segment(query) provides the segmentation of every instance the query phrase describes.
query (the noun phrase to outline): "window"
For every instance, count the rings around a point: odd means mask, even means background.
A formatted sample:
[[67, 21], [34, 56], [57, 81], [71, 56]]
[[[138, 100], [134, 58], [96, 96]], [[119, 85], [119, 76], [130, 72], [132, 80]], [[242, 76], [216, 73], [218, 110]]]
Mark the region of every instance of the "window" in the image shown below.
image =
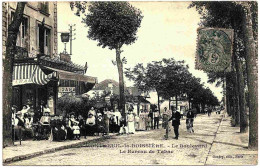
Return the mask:
[[49, 14], [49, 2], [39, 2], [39, 8], [40, 12], [47, 14]]
[[50, 55], [51, 47], [51, 30], [45, 27], [40, 24], [38, 26], [38, 45], [39, 51], [41, 54]]
[[[28, 18], [24, 17], [23, 18], [21, 24], [19, 28], [19, 33], [18, 31], [17, 37], [16, 46], [23, 47], [21, 48], [26, 48], [28, 51], [29, 45], [29, 35], [28, 31], [29, 33], [28, 28], [29, 26], [28, 25], [29, 21], [28, 23]], [[14, 12], [11, 12], [11, 21], [13, 20]]]

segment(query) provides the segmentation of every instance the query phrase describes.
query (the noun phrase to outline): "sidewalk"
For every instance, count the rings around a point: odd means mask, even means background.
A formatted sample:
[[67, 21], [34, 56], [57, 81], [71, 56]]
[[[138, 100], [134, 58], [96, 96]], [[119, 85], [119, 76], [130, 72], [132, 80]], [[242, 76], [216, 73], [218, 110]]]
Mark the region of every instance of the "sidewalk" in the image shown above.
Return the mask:
[[215, 138], [212, 145], [205, 163], [205, 165], [256, 165], [258, 161], [258, 151], [253, 151], [248, 149], [249, 136], [248, 133], [240, 133], [240, 128], [238, 127], [231, 127], [231, 117], [225, 116], [227, 117], [223, 117], [218, 130]]
[[80, 140], [67, 140], [62, 142], [58, 142], [46, 140], [34, 141], [32, 140], [22, 141], [22, 145], [19, 145], [19, 141], [15, 142], [15, 146], [12, 146], [3, 148], [2, 152], [2, 156], [3, 164], [26, 159], [38, 156], [43, 154], [50, 153], [57, 151], [74, 147], [82, 145], [86, 143], [89, 143], [105, 139], [114, 135], [115, 134], [111, 134], [108, 136], [96, 136], [88, 137], [85, 140], [83, 136]]

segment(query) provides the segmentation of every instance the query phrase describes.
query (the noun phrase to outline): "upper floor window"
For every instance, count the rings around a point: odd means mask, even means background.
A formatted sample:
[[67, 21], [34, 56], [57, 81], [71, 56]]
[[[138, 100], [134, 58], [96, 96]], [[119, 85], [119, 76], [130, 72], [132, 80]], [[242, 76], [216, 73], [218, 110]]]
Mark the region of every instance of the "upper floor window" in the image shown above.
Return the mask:
[[39, 51], [41, 54], [50, 55], [51, 53], [51, 29], [48, 28], [43, 26], [40, 23], [38, 26], [38, 33], [37, 38]]
[[[18, 31], [16, 45], [17, 46], [28, 49], [29, 45], [29, 33], [28, 29], [29, 25], [28, 27], [29, 21], [28, 23], [28, 18], [24, 17], [23, 18], [21, 24], [19, 28], [19, 33]], [[11, 21], [13, 20], [14, 12], [12, 12], [11, 15]]]
[[49, 14], [49, 2], [39, 2], [39, 8], [40, 12], [42, 12], [46, 14]]

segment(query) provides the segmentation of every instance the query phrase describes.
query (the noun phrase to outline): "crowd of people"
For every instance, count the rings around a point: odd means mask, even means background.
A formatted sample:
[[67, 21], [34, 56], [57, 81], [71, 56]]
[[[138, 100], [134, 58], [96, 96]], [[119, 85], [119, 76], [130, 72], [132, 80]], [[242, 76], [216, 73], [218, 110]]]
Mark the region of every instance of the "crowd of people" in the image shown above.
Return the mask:
[[[161, 117], [163, 120], [163, 127], [168, 131], [168, 126], [164, 124], [166, 120], [168, 121], [172, 120], [176, 137], [178, 138], [178, 128], [181, 116], [179, 112], [175, 113], [177, 109], [168, 111], [166, 107], [161, 116], [158, 109], [151, 110], [141, 109], [139, 114], [135, 113], [132, 107], [127, 110], [125, 117], [121, 115], [121, 110], [116, 109], [116, 110], [106, 108], [100, 109], [95, 109], [93, 107], [84, 115], [78, 115], [74, 112], [70, 112], [63, 116], [50, 116], [50, 110], [47, 105], [42, 104], [37, 108], [38, 112], [34, 113], [31, 107], [25, 104], [21, 110], [17, 112], [17, 107], [13, 105], [12, 110], [13, 138], [16, 139], [27, 137], [37, 140], [49, 139], [55, 141], [62, 141], [67, 139], [72, 140], [79, 139], [82, 137], [100, 135], [109, 135], [109, 133], [119, 133], [119, 135], [126, 134], [134, 134], [136, 130], [141, 131], [156, 129], [159, 129], [159, 121]], [[191, 125], [193, 124], [194, 112], [189, 112], [186, 118], [192, 118]]]

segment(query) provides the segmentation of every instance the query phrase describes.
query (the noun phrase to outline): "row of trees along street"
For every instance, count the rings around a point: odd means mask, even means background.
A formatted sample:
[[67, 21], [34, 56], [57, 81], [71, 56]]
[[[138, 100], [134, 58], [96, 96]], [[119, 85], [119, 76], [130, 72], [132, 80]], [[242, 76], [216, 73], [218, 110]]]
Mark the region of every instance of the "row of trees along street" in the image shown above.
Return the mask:
[[219, 105], [218, 99], [217, 99], [209, 88], [205, 88], [204, 84], [200, 83], [201, 79], [193, 76], [188, 70], [188, 65], [185, 65], [184, 61], [177, 61], [172, 58], [168, 59], [163, 59], [160, 61], [153, 61], [152, 63], [148, 63], [146, 67], [143, 66], [143, 64], [138, 64], [133, 68], [126, 68], [125, 74], [128, 79], [134, 81], [134, 85], [144, 92], [155, 90], [158, 96], [158, 106], [160, 108], [159, 97], [163, 97], [164, 99], [168, 99], [170, 103], [172, 97], [175, 97], [176, 102], [176, 108], [178, 104], [177, 97], [183, 94], [187, 94], [189, 101], [193, 100], [192, 101], [194, 108], [195, 106], [199, 112], [199, 106], [201, 106], [203, 113], [205, 106], [215, 106]]
[[228, 114], [231, 115], [233, 120], [232, 125], [235, 126], [240, 126], [240, 133], [247, 132], [248, 128], [248, 121], [246, 113], [247, 106], [249, 109], [249, 148], [256, 149], [258, 148], [258, 121], [257, 123], [258, 115], [257, 111], [258, 109], [258, 102], [257, 62], [258, 50], [257, 46], [258, 42], [258, 6], [257, 2], [252, 1], [250, 2], [192, 2], [190, 7], [195, 7], [201, 16], [201, 21], [200, 25], [204, 27], [213, 27], [233, 29], [234, 33], [233, 51], [231, 67], [231, 72], [208, 72], [209, 82], [217, 82], [217, 86], [226, 81], [226, 108]]

